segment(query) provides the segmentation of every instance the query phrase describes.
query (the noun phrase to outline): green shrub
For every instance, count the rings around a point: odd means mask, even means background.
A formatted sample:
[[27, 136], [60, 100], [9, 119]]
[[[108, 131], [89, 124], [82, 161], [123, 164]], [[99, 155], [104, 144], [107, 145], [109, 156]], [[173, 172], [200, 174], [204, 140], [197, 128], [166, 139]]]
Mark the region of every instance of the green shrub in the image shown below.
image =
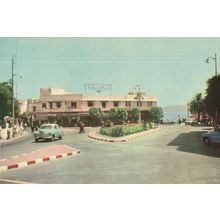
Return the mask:
[[143, 126], [144, 130], [148, 130], [150, 128], [149, 124], [145, 123], [144, 124]]
[[151, 107], [150, 112], [149, 110], [151, 121], [152, 121], [156, 123], [159, 123], [161, 119], [162, 117], [163, 119], [164, 114], [163, 116], [163, 111], [161, 107], [156, 106], [152, 106], [154, 107]]
[[124, 124], [122, 123], [126, 122], [127, 118], [128, 118], [128, 114], [126, 110], [122, 108], [116, 107], [118, 108], [114, 108], [110, 109], [109, 114], [109, 119], [116, 124]]
[[114, 137], [118, 137], [132, 134], [144, 131], [149, 129], [152, 128], [152, 124], [146, 124], [144, 125], [127, 126], [120, 126], [118, 125], [110, 127], [105, 127], [100, 129], [100, 133], [103, 135], [111, 136]]
[[121, 126], [113, 126], [111, 132], [111, 136], [114, 137], [119, 137], [124, 135], [123, 131], [123, 127]]
[[100, 134], [104, 135], [111, 136], [112, 129], [110, 128], [112, 127], [104, 127], [100, 128]]
[[128, 119], [133, 122], [137, 122], [139, 117], [139, 111], [140, 113], [139, 109], [135, 108], [132, 109], [132, 110], [128, 112], [128, 116], [129, 114]]

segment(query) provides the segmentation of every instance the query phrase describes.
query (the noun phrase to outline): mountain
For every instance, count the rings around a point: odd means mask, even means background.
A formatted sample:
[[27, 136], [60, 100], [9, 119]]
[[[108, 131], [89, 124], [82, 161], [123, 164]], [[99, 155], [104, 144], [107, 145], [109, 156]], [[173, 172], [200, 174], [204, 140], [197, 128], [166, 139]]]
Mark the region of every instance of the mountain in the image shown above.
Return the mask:
[[187, 112], [187, 105], [176, 105], [172, 106], [169, 106], [163, 107], [163, 112]]

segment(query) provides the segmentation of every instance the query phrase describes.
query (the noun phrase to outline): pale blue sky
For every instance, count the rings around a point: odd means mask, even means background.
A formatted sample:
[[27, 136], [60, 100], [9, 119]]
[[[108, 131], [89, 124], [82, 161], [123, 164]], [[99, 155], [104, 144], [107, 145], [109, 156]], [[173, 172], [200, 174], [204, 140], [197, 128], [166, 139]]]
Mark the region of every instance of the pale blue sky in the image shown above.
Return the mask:
[[15, 71], [25, 76], [18, 80], [18, 96], [20, 99], [35, 98], [39, 98], [39, 89], [42, 87], [58, 87], [74, 92], [84, 92], [84, 83], [112, 83], [112, 93], [117, 94], [125, 94], [139, 84], [143, 85], [145, 93], [158, 97], [159, 106], [186, 104], [196, 92], [204, 92], [206, 85], [206, 80], [214, 74], [214, 62], [207, 64], [203, 61], [209, 56], [214, 56], [215, 51], [220, 57], [220, 38], [0, 38], [0, 81], [8, 80], [11, 76], [11, 56], [16, 54], [16, 60]]

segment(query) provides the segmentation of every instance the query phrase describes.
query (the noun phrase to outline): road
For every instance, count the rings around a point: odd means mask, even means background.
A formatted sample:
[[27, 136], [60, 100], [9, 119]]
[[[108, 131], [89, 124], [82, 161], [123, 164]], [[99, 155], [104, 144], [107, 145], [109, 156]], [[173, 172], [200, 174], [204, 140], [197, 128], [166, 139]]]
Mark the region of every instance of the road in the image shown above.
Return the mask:
[[[13, 144], [2, 147], [0, 155], [0, 159], [10, 156], [28, 152], [54, 144], [65, 144], [80, 149], [81, 153], [75, 156], [29, 166], [24, 168], [10, 170], [0, 174], [0, 179], [7, 180], [36, 183], [131, 183], [220, 183], [220, 148], [217, 146], [211, 147], [207, 147], [202, 144], [200, 138], [201, 134], [209, 128], [201, 127], [194, 127], [179, 125], [161, 127], [160, 131], [127, 143], [112, 143], [99, 141], [88, 138], [86, 134], [78, 134], [77, 131], [65, 135], [64, 138], [53, 143], [47, 142], [34, 143], [32, 138], [30, 137], [16, 144]], [[86, 133], [92, 130], [87, 128]]]

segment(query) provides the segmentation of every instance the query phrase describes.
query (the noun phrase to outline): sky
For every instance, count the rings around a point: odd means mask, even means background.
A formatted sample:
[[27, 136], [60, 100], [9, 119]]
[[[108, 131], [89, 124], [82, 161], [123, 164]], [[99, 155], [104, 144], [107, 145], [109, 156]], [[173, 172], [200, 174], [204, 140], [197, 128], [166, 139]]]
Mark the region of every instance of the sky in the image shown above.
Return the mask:
[[212, 59], [209, 64], [205, 63], [205, 59], [209, 56], [213, 57], [217, 53], [220, 57], [220, 38], [0, 38], [0, 81], [8, 81], [11, 77], [11, 57], [15, 54], [15, 73], [23, 75], [22, 79], [16, 76], [15, 81], [18, 99], [39, 98], [39, 92], [40, 88], [49, 87], [63, 88], [68, 91], [77, 93], [81, 93], [85, 92], [84, 87], [85, 83], [89, 83], [112, 84], [112, 94], [118, 94], [125, 95], [130, 91], [134, 90], [135, 86], [139, 84], [143, 86], [143, 91], [148, 95], [155, 96], [158, 100], [158, 105], [163, 107], [173, 105], [185, 105], [192, 97], [195, 93], [200, 92], [205, 94], [206, 80], [214, 75], [214, 62]]

